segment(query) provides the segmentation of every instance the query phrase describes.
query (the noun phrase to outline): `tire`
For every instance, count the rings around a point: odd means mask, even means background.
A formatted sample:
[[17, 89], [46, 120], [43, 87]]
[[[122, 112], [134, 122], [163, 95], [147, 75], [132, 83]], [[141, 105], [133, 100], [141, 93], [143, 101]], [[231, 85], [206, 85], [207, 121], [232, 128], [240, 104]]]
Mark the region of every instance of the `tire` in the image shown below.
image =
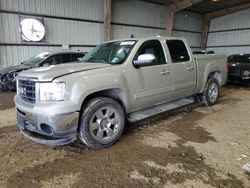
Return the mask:
[[91, 100], [87, 103], [83, 109], [81, 116], [78, 135], [80, 140], [91, 148], [100, 149], [108, 147], [114, 144], [118, 140], [122, 133], [124, 129], [125, 123], [125, 114], [122, 106], [116, 101], [112, 99], [103, 97], [99, 97]]
[[219, 96], [219, 86], [218, 81], [214, 78], [209, 78], [207, 82], [206, 86], [203, 92], [199, 98], [200, 99], [199, 101], [201, 105], [208, 106], [212, 106], [216, 104]]

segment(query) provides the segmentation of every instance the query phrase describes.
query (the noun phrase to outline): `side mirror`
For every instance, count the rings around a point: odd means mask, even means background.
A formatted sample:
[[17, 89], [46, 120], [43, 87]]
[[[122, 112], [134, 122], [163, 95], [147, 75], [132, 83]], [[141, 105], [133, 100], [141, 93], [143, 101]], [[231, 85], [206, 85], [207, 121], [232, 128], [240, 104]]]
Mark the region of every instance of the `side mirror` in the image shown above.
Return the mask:
[[134, 66], [137, 68], [143, 67], [145, 66], [149, 66], [155, 64], [156, 57], [152, 54], [141, 54], [143, 55], [139, 55], [138, 59], [133, 61]]

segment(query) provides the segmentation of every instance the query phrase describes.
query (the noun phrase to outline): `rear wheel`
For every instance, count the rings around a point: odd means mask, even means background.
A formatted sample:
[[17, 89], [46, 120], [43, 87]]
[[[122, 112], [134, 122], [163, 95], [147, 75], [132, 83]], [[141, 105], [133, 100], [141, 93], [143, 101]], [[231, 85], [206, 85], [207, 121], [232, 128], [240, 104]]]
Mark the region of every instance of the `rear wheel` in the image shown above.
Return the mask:
[[200, 103], [205, 106], [211, 106], [215, 104], [216, 104], [217, 101], [219, 96], [219, 86], [218, 81], [214, 78], [209, 78], [207, 82], [206, 86], [203, 93], [201, 94], [200, 99]]
[[122, 133], [124, 128], [125, 122], [125, 118], [124, 111], [121, 105], [116, 101], [112, 99], [103, 97], [99, 97], [89, 101], [82, 113], [80, 125], [79, 130], [79, 137], [82, 142], [93, 148], [99, 149], [111, 146], [113, 144], [118, 140]]

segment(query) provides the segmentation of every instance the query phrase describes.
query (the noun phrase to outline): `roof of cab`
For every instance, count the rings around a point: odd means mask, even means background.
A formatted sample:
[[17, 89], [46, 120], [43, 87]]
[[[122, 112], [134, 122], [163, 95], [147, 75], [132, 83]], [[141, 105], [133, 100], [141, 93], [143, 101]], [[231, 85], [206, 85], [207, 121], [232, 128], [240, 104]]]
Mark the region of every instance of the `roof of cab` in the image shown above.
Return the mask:
[[157, 39], [160, 40], [185, 40], [185, 39], [180, 37], [176, 37], [160, 36], [147, 36], [149, 37], [135, 38], [125, 38], [113, 40], [104, 42], [104, 43], [115, 42], [123, 41], [132, 40], [138, 41], [142, 40], [140, 41], [151, 40]]

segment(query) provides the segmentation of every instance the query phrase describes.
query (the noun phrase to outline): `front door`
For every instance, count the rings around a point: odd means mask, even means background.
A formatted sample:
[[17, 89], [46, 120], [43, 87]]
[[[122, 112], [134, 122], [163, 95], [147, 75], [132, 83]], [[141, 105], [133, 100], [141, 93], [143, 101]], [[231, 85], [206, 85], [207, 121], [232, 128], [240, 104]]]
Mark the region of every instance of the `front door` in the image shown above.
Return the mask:
[[151, 40], [143, 43], [133, 59], [137, 59], [139, 55], [146, 54], [153, 54], [156, 58], [154, 65], [138, 68], [134, 68], [132, 72], [132, 77], [131, 77], [133, 88], [134, 99], [135, 103], [135, 107], [137, 110], [157, 105], [163, 103], [168, 102], [172, 99], [174, 90], [173, 85], [172, 72], [171, 68], [171, 64], [167, 64], [166, 61], [165, 54], [164, 54], [161, 42], [158, 40]]

